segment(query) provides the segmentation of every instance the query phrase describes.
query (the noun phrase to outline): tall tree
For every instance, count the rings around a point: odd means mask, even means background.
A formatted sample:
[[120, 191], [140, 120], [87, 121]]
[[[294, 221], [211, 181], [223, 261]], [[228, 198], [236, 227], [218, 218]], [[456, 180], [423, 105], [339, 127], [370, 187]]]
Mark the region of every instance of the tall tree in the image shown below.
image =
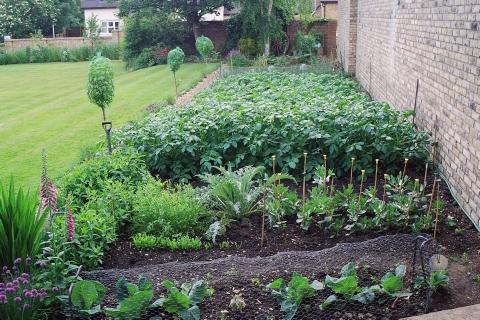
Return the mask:
[[231, 8], [232, 0], [120, 0], [119, 4], [120, 14], [121, 17], [126, 17], [139, 12], [145, 9], [150, 9], [162, 11], [164, 13], [173, 14], [177, 16], [181, 19], [184, 19], [192, 29], [196, 39], [200, 36], [199, 31], [199, 24], [202, 16], [206, 14], [213, 13], [217, 9], [222, 6], [229, 8]]
[[280, 39], [284, 34], [284, 30], [288, 24], [292, 21], [297, 5], [297, 1], [287, 0], [237, 0], [237, 2], [241, 7], [240, 17], [243, 31], [246, 34], [256, 34], [259, 42], [263, 43], [264, 47], [264, 56], [270, 56], [270, 47], [271, 41]]
[[81, 13], [79, 0], [0, 0], [0, 35], [10, 35], [16, 38], [24, 38], [29, 36], [39, 30], [46, 36], [53, 24], [60, 29], [71, 26], [80, 25], [81, 21]]

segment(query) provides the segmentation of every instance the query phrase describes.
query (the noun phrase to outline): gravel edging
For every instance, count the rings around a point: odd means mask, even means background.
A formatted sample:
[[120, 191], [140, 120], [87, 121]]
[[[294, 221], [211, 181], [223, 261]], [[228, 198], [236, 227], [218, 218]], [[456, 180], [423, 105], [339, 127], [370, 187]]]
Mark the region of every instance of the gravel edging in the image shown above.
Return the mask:
[[220, 77], [220, 69], [217, 69], [211, 73], [206, 76], [202, 81], [198, 83], [195, 87], [188, 91], [184, 94], [177, 98], [175, 105], [178, 107], [182, 107], [188, 104], [193, 98], [196, 94], [209, 87]]

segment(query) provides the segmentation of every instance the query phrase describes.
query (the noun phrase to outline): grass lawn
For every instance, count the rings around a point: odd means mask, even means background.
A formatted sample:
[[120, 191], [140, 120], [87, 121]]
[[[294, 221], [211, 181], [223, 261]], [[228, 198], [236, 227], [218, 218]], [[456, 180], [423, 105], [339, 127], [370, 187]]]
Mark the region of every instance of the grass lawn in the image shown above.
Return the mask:
[[[101, 109], [90, 103], [86, 95], [86, 82], [89, 62], [71, 63], [32, 64], [0, 66], [0, 179], [4, 180], [13, 175], [17, 184], [36, 188], [39, 181], [41, 161], [41, 151], [44, 147], [48, 156], [50, 177], [59, 176], [78, 159], [82, 147], [90, 145], [104, 138], [104, 132], [101, 126]], [[132, 72], [125, 71], [123, 63], [118, 61], [114, 63], [115, 73], [115, 97], [112, 105], [107, 111], [107, 117], [117, 128], [127, 121], [136, 119], [142, 115], [145, 107], [152, 103], [164, 100], [169, 96], [175, 96], [173, 77], [167, 66], [159, 66]], [[177, 75], [181, 90], [189, 89], [202, 79], [205, 74], [214, 70], [217, 65], [193, 64], [183, 65]]]

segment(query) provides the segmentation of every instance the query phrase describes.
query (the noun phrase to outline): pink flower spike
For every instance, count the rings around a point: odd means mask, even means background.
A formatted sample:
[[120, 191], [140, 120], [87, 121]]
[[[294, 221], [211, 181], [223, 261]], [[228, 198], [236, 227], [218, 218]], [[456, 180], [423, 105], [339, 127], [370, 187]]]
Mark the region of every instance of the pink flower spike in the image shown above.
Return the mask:
[[70, 242], [74, 240], [75, 228], [73, 215], [70, 209], [68, 209], [67, 212], [67, 240]]

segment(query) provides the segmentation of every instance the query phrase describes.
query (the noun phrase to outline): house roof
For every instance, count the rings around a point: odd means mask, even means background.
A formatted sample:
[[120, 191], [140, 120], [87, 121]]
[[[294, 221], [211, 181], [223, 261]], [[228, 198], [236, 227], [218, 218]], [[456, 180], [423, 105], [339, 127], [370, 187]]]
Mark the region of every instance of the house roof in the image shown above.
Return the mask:
[[118, 8], [117, 1], [111, 0], [82, 0], [81, 3], [81, 9], [85, 10], [86, 9], [98, 9], [113, 8]]

